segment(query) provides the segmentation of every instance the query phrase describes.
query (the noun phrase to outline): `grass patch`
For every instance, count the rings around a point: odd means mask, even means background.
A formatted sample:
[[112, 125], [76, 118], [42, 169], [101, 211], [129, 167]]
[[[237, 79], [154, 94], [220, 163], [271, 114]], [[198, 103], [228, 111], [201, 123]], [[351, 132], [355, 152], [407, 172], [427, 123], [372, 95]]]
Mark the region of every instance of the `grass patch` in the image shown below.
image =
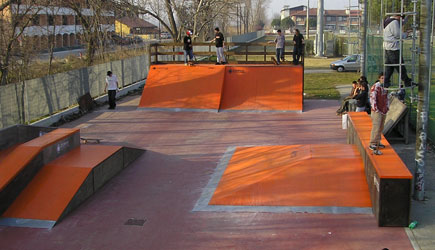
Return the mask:
[[309, 57], [305, 57], [305, 69], [329, 69], [330, 67], [331, 62], [336, 61], [342, 59], [342, 57], [328, 58], [321, 58]]
[[360, 77], [359, 73], [353, 72], [343, 72], [341, 73], [321, 73], [305, 74], [304, 82], [305, 94], [305, 98], [312, 99], [340, 99], [340, 95], [335, 86], [342, 85], [351, 84], [353, 80], [356, 80]]

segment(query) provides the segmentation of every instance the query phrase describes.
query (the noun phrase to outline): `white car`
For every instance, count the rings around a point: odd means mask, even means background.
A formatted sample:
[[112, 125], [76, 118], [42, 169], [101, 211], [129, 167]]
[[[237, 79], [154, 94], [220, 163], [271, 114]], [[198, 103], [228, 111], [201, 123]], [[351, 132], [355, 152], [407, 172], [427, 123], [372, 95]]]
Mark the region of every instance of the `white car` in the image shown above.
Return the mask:
[[361, 62], [360, 64], [361, 55], [357, 54], [352, 54], [354, 55], [350, 55], [340, 60], [332, 62], [330, 65], [330, 68], [339, 72], [348, 71], [358, 71], [360, 70]]

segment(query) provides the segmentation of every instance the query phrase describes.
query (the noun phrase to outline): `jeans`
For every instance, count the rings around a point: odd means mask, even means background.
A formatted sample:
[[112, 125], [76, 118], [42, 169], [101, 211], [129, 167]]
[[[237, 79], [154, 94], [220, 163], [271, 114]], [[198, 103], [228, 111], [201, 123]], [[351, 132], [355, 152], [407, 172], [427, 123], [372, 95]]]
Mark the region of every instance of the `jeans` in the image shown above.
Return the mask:
[[[385, 53], [385, 64], [399, 64], [400, 58], [400, 51], [398, 50], [386, 50]], [[385, 69], [385, 77], [384, 86], [388, 88], [391, 84], [391, 77], [395, 69], [399, 72], [399, 66], [386, 66]], [[409, 78], [407, 74], [406, 68], [403, 64], [401, 67], [401, 80], [404, 81], [406, 86], [410, 86], [411, 82], [411, 79]], [[402, 63], [404, 63], [403, 56], [401, 59]]]
[[379, 145], [379, 144], [381, 140], [381, 136], [384, 126], [386, 115], [376, 112], [372, 110], [371, 115], [372, 123], [372, 127], [370, 141], [370, 145], [374, 145], [372, 146]]
[[116, 101], [115, 103], [116, 97], [116, 90], [108, 90], [109, 107], [110, 109], [114, 109], [116, 106]]
[[[184, 50], [184, 62], [187, 63], [189, 62], [187, 61], [191, 61], [192, 61], [194, 56], [193, 55], [193, 50], [191, 49], [189, 50]], [[189, 60], [188, 60], [188, 56], [189, 56]]]
[[225, 62], [226, 62], [226, 59], [225, 59], [223, 47], [216, 47], [217, 61], [218, 63]]
[[284, 54], [283, 55], [284, 49], [282, 48], [276, 48], [276, 59], [279, 65], [281, 58], [283, 58]]
[[295, 44], [293, 52], [293, 64], [297, 65], [299, 62], [300, 58], [302, 54], [302, 46], [296, 46]]

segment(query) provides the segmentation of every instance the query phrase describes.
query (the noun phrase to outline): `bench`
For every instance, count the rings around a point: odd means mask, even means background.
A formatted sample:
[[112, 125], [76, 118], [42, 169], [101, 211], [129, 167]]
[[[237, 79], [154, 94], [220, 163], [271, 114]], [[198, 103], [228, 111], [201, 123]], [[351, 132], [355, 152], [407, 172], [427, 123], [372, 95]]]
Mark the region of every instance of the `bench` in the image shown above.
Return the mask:
[[386, 147], [382, 151], [383, 155], [374, 155], [369, 148], [372, 123], [369, 115], [364, 112], [348, 112], [348, 118], [347, 143], [357, 145], [364, 163], [366, 177], [369, 188], [373, 210], [377, 220], [378, 226], [407, 226], [409, 223], [410, 215], [412, 179], [412, 175], [406, 166], [383, 135], [381, 141]]
[[[28, 141], [9, 146], [0, 150], [0, 214], [2, 214], [12, 203], [21, 192], [44, 165], [76, 147], [80, 146], [80, 136], [79, 129], [56, 129], [49, 132], [39, 133], [41, 134]], [[15, 131], [23, 130], [25, 127], [22, 126]], [[34, 128], [27, 128], [33, 132]], [[6, 130], [12, 131], [10, 127]], [[13, 137], [18, 138], [16, 134]]]

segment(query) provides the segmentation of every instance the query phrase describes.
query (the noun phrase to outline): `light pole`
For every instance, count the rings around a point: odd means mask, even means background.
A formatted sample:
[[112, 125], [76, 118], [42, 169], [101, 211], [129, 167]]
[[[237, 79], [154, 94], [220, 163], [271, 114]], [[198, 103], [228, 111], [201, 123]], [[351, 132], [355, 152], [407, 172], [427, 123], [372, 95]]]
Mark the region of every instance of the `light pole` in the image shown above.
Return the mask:
[[306, 21], [306, 39], [309, 39], [309, 0], [307, 0], [307, 6]]
[[316, 43], [317, 47], [316, 54], [317, 57], [322, 57], [324, 56], [323, 49], [323, 39], [324, 15], [323, 16], [324, 8], [324, 0], [318, 0], [317, 19], [317, 26]]

